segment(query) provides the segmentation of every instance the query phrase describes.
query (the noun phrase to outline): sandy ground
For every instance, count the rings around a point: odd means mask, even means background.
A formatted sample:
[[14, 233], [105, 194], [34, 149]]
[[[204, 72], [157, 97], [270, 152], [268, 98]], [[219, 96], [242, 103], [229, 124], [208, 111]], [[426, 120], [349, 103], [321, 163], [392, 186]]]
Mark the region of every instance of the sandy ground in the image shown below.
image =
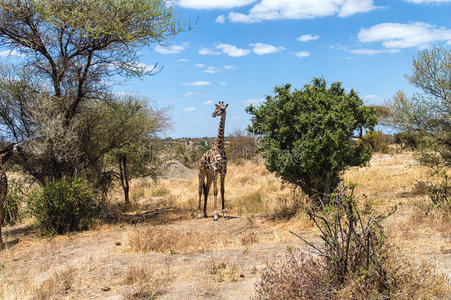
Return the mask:
[[[135, 286], [122, 283], [127, 270], [136, 266], [149, 267], [149, 272], [154, 272], [156, 284], [153, 289], [160, 299], [250, 299], [254, 294], [254, 285], [258, 277], [258, 273], [269, 260], [285, 257], [288, 247], [304, 247], [298, 242], [267, 241], [250, 245], [225, 245], [206, 242], [209, 250], [200, 249], [191, 254], [165, 253], [138, 253], [130, 249], [128, 235], [131, 231], [153, 225], [146, 224], [130, 225], [104, 226], [97, 230], [49, 238], [29, 238], [22, 231], [16, 232], [18, 228], [6, 228], [7, 241], [16, 241], [16, 245], [11, 245], [0, 254], [0, 260], [4, 266], [0, 271], [1, 283], [7, 286], [4, 299], [9, 299], [25, 297], [33, 288], [41, 285], [43, 281], [53, 276], [56, 271], [72, 268], [75, 274], [66, 295], [59, 297], [65, 299], [124, 299]], [[244, 218], [235, 218], [214, 222], [210, 219], [181, 221], [176, 224], [166, 225], [184, 231], [199, 227], [215, 232], [223, 238], [236, 234], [236, 228], [244, 230], [249, 222]], [[253, 230], [259, 231], [261, 236], [273, 234], [268, 226], [253, 225]]]

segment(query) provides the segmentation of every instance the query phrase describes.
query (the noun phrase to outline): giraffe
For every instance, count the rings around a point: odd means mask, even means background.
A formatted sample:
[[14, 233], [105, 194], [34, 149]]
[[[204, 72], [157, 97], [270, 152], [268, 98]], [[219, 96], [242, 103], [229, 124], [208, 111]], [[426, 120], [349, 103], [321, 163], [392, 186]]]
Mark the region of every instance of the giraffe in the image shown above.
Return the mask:
[[14, 146], [15, 148], [15, 143], [5, 148], [4, 150], [0, 151], [0, 250], [4, 249], [5, 247], [5, 243], [3, 242], [2, 235], [2, 230], [1, 225], [2, 227], [3, 206], [6, 196], [8, 187], [8, 183], [7, 176], [6, 174], [3, 166], [10, 157], [12, 154]]
[[[199, 184], [198, 191], [199, 195], [198, 218], [199, 220], [201, 217], [201, 204], [202, 192], [204, 195], [204, 216], [206, 219], [207, 215], [206, 211], [208, 194], [211, 185], [213, 182], [214, 202], [214, 221], [218, 221], [217, 204], [217, 196], [218, 192], [217, 185], [217, 175], [220, 174], [220, 187], [223, 217], [227, 218], [225, 206], [224, 191], [224, 185], [227, 168], [227, 157], [224, 148], [224, 131], [226, 115], [226, 110], [228, 104], [224, 105], [224, 101], [217, 104], [215, 104], [216, 108], [211, 117], [221, 116], [218, 132], [218, 135], [212, 148], [201, 157], [199, 167]], [[204, 182], [206, 177], [206, 183]]]

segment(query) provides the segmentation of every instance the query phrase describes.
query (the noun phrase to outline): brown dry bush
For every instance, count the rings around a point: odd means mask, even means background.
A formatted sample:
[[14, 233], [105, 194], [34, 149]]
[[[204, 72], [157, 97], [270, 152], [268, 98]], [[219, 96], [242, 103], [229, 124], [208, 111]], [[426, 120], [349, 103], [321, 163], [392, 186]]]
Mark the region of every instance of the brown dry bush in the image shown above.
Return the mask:
[[333, 289], [332, 284], [328, 283], [328, 273], [326, 269], [323, 269], [317, 259], [298, 251], [293, 251], [287, 259], [271, 263], [262, 271], [260, 280], [257, 284], [256, 289], [256, 299], [282, 299], [286, 300], [293, 299], [329, 299], [336, 293]]
[[261, 279], [257, 286], [257, 299], [323, 299], [327, 298], [342, 299], [442, 299], [450, 293], [448, 278], [436, 272], [432, 266], [425, 264], [418, 266], [395, 251], [396, 247], [387, 240], [381, 222], [390, 215], [379, 215], [372, 211], [360, 211], [351, 191], [350, 195], [345, 195], [344, 190], [339, 190], [336, 195], [336, 199], [320, 213], [308, 211], [309, 216], [321, 233], [320, 237], [324, 243], [323, 247], [317, 246], [297, 235], [313, 249], [319, 257], [315, 259], [302, 255], [294, 255], [286, 260], [270, 265], [263, 271]]
[[62, 298], [66, 295], [70, 294], [72, 289], [71, 285], [75, 275], [75, 268], [70, 267], [57, 271], [56, 271], [38, 287], [32, 290], [33, 300], [42, 300], [57, 299]]

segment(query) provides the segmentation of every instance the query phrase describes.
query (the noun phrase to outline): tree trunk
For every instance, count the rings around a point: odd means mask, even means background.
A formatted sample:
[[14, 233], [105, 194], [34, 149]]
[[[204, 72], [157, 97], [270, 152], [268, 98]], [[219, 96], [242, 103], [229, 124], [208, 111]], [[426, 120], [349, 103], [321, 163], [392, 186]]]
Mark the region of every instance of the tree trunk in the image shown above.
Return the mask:
[[130, 203], [129, 196], [129, 181], [127, 169], [127, 160], [125, 155], [121, 155], [120, 154], [119, 159], [120, 178], [122, 189], [123, 187], [125, 204], [129, 204]]
[[324, 193], [321, 197], [322, 203], [323, 206], [327, 206], [329, 204], [330, 200], [330, 194], [331, 174], [329, 173], [327, 173], [325, 177], [324, 184]]

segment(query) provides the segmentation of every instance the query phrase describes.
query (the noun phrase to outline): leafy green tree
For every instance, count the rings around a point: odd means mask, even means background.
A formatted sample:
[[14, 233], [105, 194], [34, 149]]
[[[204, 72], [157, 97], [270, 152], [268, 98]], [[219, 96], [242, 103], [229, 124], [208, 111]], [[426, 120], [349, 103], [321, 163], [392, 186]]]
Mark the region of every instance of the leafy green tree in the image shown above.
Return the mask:
[[131, 179], [141, 177], [152, 177], [155, 181], [161, 172], [161, 158], [159, 154], [159, 144], [156, 138], [157, 134], [165, 130], [168, 126], [168, 120], [164, 110], [157, 110], [146, 106], [144, 102], [132, 97], [128, 97], [122, 101], [114, 103], [114, 107], [111, 112], [116, 120], [111, 125], [117, 128], [111, 128], [110, 132], [116, 130], [123, 130], [127, 133], [121, 139], [117, 147], [111, 152], [110, 156], [115, 162], [117, 167], [115, 172], [119, 179], [124, 192], [124, 200], [127, 205], [130, 202], [129, 197], [129, 183]]
[[155, 179], [159, 174], [161, 162], [160, 153], [160, 143], [156, 137], [169, 126], [166, 110], [152, 107], [148, 104], [146, 99], [141, 99], [130, 95], [122, 97], [112, 97], [107, 101], [91, 101], [89, 107], [80, 115], [79, 132], [79, 139], [84, 155], [83, 169], [81, 171], [85, 177], [90, 178], [92, 184], [101, 190], [102, 194], [106, 197], [111, 183], [117, 179], [123, 188], [125, 201], [129, 202], [129, 181], [134, 178], [150, 176]]
[[355, 139], [363, 139], [364, 128], [372, 128], [376, 125], [377, 119], [375, 109], [365, 105], [353, 89], [347, 94], [339, 82], [335, 82], [328, 88], [324, 79], [314, 78], [311, 84], [307, 84], [300, 90], [296, 89], [292, 91], [289, 83], [275, 88], [275, 96], [267, 96], [265, 102], [260, 106], [247, 106], [246, 111], [252, 115], [249, 131], [262, 137], [260, 149], [264, 154], [267, 169], [274, 172], [288, 182], [298, 186], [318, 204], [325, 204], [329, 202], [329, 195], [338, 185], [341, 173], [350, 166], [359, 166], [368, 162], [372, 151]]
[[417, 58], [413, 59], [412, 74], [406, 76], [410, 83], [421, 91], [410, 97], [400, 90], [386, 105], [390, 109], [390, 114], [386, 119], [390, 125], [404, 132], [411, 132], [423, 137], [421, 144], [417, 152], [420, 162], [430, 167], [436, 171], [442, 171], [451, 166], [451, 49], [444, 47], [435, 47], [429, 50], [427, 49], [419, 52]]
[[86, 153], [82, 150], [86, 147], [80, 142], [79, 125], [84, 119], [79, 117], [88, 109], [92, 100], [108, 100], [109, 94], [108, 82], [114, 75], [131, 76], [139, 76], [154, 74], [160, 70], [156, 65], [150, 67], [140, 63], [138, 52], [142, 47], [154, 44], [162, 44], [189, 27], [180, 23], [170, 1], [166, 0], [106, 0], [86, 1], [64, 0], [0, 0], [0, 46], [16, 50], [22, 57], [15, 66], [4, 72], [11, 74], [2, 78], [0, 84], [0, 129], [3, 135], [16, 142], [23, 142], [21, 154], [22, 164], [26, 170], [43, 183], [49, 178], [57, 179], [79, 173], [86, 166]]

